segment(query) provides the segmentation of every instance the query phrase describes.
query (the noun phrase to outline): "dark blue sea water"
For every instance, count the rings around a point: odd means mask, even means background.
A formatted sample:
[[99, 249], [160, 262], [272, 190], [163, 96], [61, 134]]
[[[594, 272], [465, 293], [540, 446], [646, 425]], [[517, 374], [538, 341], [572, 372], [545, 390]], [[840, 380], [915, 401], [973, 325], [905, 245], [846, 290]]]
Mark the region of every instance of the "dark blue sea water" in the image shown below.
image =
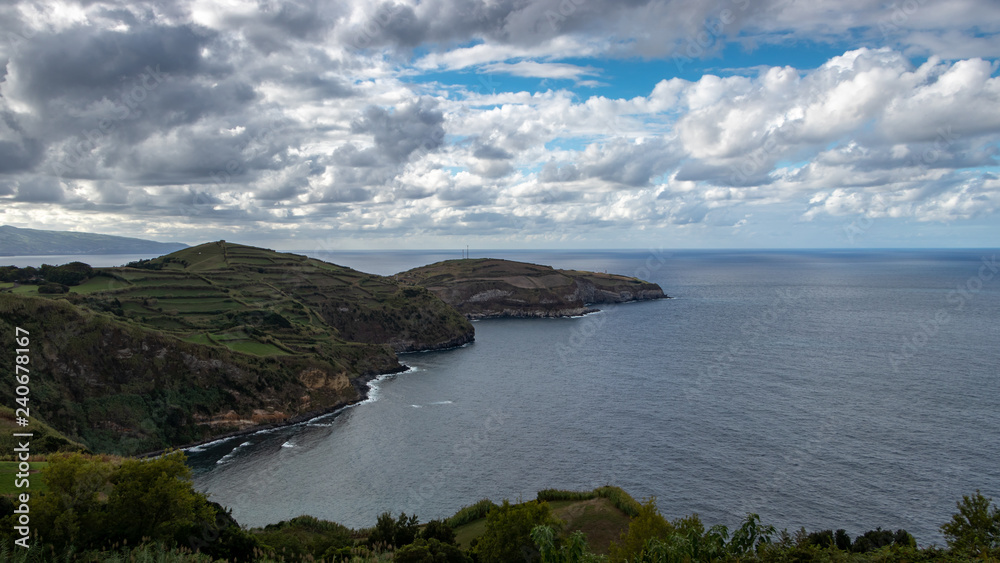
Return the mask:
[[[659, 283], [674, 299], [605, 307], [601, 313], [570, 319], [495, 320], [476, 322], [476, 343], [459, 349], [402, 356], [411, 371], [375, 383], [372, 400], [313, 423], [230, 440], [191, 451], [197, 486], [230, 508], [239, 522], [258, 526], [306, 513], [355, 527], [371, 526], [381, 511], [417, 513], [422, 521], [445, 516], [479, 499], [530, 498], [543, 487], [587, 490], [610, 482], [638, 497], [656, 495], [661, 512], [671, 518], [697, 512], [706, 524], [736, 525], [748, 511], [779, 528], [846, 529], [853, 535], [877, 527], [910, 530], [922, 545], [944, 542], [937, 528], [955, 512], [955, 501], [977, 489], [1000, 500], [1000, 273], [994, 251], [886, 251], [489, 252], [490, 256], [639, 276]], [[327, 260], [384, 275], [457, 255], [382, 252], [314, 254]]]

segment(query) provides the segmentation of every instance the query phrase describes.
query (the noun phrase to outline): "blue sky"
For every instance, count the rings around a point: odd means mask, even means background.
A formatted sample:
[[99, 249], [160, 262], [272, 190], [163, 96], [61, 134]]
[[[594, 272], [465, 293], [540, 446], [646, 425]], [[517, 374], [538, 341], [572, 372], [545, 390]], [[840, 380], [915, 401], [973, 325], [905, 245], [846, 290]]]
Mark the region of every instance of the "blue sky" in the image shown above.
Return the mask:
[[710, 2], [574, 0], [467, 0], [147, 2], [61, 2], [57, 4], [7, 3], [0, 10], [0, 223], [30, 228], [91, 231], [195, 244], [220, 238], [281, 249], [478, 248], [627, 248], [998, 247], [1000, 198], [1000, 4], [984, 0], [930, 2], [719, 0]]

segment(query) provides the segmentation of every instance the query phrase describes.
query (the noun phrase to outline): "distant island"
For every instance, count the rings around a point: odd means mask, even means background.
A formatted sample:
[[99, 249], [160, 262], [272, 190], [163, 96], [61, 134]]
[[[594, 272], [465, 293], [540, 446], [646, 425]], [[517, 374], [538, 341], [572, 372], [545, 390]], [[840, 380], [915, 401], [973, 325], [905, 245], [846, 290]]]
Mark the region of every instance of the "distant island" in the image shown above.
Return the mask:
[[53, 231], [19, 228], [3, 224], [0, 228], [0, 256], [72, 255], [123, 254], [148, 254], [154, 256], [187, 248], [187, 244], [157, 242], [135, 238], [67, 231]]
[[[191, 444], [266, 426], [304, 420], [363, 399], [372, 377], [404, 370], [397, 353], [454, 348], [474, 341], [475, 332], [468, 318], [578, 315], [592, 309], [588, 305], [665, 297], [658, 285], [634, 278], [566, 270], [503, 260], [467, 260], [443, 262], [385, 278], [299, 255], [217, 241], [119, 267], [93, 268], [82, 262], [36, 268], [0, 267], [0, 326], [12, 332], [16, 325], [40, 336], [32, 358], [33, 370], [47, 375], [32, 382], [35, 396], [45, 398], [33, 410], [48, 427], [39, 429], [56, 449], [72, 449], [81, 443], [93, 451], [128, 455]], [[13, 405], [12, 386], [0, 387], [1, 404]]]

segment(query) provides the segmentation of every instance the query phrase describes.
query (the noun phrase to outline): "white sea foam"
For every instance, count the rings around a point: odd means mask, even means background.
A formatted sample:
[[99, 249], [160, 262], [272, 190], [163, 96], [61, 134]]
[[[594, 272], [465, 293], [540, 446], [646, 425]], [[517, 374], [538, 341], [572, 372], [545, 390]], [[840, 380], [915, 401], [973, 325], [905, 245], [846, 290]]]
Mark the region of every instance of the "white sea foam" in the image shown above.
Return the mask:
[[291, 448], [296, 446], [290, 441], [285, 441], [281, 446], [281, 447], [286, 448]]
[[252, 445], [253, 443], [249, 441], [246, 441], [241, 443], [235, 447], [227, 454], [222, 457], [216, 461], [216, 464], [223, 464], [227, 462], [232, 459], [238, 450], [245, 447]]
[[197, 453], [202, 452], [213, 446], [232, 440], [236, 438], [236, 436], [230, 436], [201, 444], [187, 448], [182, 448], [183, 451], [188, 452], [192, 452]]

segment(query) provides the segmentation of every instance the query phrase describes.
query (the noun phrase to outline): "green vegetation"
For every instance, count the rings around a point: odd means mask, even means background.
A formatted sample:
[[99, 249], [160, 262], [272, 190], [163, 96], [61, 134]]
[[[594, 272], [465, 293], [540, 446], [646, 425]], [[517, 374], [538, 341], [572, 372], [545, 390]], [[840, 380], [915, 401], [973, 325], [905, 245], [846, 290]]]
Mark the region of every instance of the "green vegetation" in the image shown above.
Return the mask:
[[[905, 530], [870, 530], [852, 540], [844, 530], [788, 533], [762, 523], [757, 515], [751, 513], [735, 531], [719, 525], [706, 529], [696, 514], [668, 521], [657, 509], [655, 499], [611, 501], [610, 486], [588, 492], [542, 491], [538, 496], [562, 500], [495, 504], [486, 500], [461, 510], [450, 519], [432, 521], [421, 527], [416, 515], [382, 513], [373, 528], [359, 531], [306, 515], [251, 530], [243, 529], [226, 509], [193, 490], [183, 453], [178, 452], [146, 460], [75, 454], [54, 454], [39, 475], [49, 489], [43, 493], [32, 485], [30, 550], [13, 544], [21, 537], [15, 527], [15, 505], [10, 497], [0, 495], [0, 560], [13, 562], [182, 561], [283, 562], [316, 561], [337, 562], [472, 563], [535, 561], [543, 563], [787, 562], [798, 561], [861, 562], [1000, 562], [1000, 510], [979, 493], [964, 497], [951, 521], [942, 526], [949, 548], [919, 547]], [[624, 517], [623, 526], [606, 519], [605, 524], [619, 532], [608, 554], [595, 552], [592, 532], [579, 529], [572, 522], [589, 507], [600, 504]], [[480, 530], [469, 547], [455, 540], [462, 533], [449, 524], [456, 520], [464, 521], [463, 528]], [[629, 518], [615, 504], [637, 507], [637, 513]]]
[[[505, 315], [548, 316], [583, 313], [586, 303], [663, 297], [660, 287], [634, 278], [553, 269], [548, 267], [500, 260], [447, 261], [388, 278], [372, 275], [302, 256], [218, 241], [118, 267], [94, 268], [80, 262], [36, 268], [0, 267], [0, 281], [10, 285], [0, 292], [0, 330], [22, 327], [33, 335], [32, 370], [48, 376], [32, 381], [33, 416], [51, 425], [67, 442], [47, 445], [43, 452], [77, 448], [126, 455], [184, 445], [256, 426], [281, 423], [330, 410], [359, 399], [364, 378], [402, 369], [395, 353], [457, 346], [472, 341], [475, 332], [465, 316]], [[0, 403], [12, 404], [12, 389], [0, 387]]]
[[[39, 459], [39, 455], [61, 452], [73, 452], [85, 449], [83, 445], [70, 439], [35, 417], [30, 417], [28, 426], [23, 427], [16, 424], [16, 414], [13, 408], [0, 406], [0, 460], [14, 460], [14, 450], [18, 445], [17, 439], [12, 434], [24, 432], [32, 433], [31, 446], [32, 459]], [[1, 474], [0, 479], [4, 479]]]
[[[15, 326], [29, 330], [33, 344], [31, 371], [47, 375], [32, 381], [33, 416], [56, 428], [73, 447], [126, 455], [183, 445], [259, 425], [273, 424], [327, 411], [359, 399], [363, 378], [402, 369], [395, 352], [455, 346], [473, 339], [473, 328], [462, 315], [426, 291], [400, 286], [398, 282], [305, 257], [219, 241], [117, 268], [93, 268], [81, 263], [35, 268], [0, 268], [0, 276], [20, 285], [0, 294], [0, 329], [12, 333]], [[0, 403], [13, 404], [12, 387], [0, 388]], [[10, 364], [13, 349], [2, 352]]]
[[502, 317], [506, 316], [543, 317], [578, 315], [592, 310], [586, 305], [661, 298], [666, 297], [658, 285], [635, 278], [611, 274], [556, 269], [546, 266], [496, 259], [465, 259], [444, 261], [397, 274], [396, 278], [405, 283], [425, 288], [470, 318]]
[[[11, 495], [25, 491], [16, 487], [16, 479], [15, 475], [19, 472], [19, 462], [13, 461], [0, 461], [0, 495]], [[46, 467], [49, 463], [42, 461], [33, 461], [29, 463], [29, 480], [34, 478], [40, 470]], [[43, 492], [48, 489], [43, 480], [37, 480], [30, 484], [33, 491]]]
[[269, 525], [255, 531], [254, 537], [263, 551], [270, 552], [297, 561], [310, 557], [318, 560], [323, 558], [331, 559], [339, 555], [348, 555], [354, 546], [354, 534], [352, 530], [338, 524], [317, 519], [310, 516], [301, 516], [291, 520]]
[[[190, 443], [249, 426], [282, 421], [299, 414], [349, 402], [359, 396], [347, 377], [395, 369], [397, 364], [391, 351], [383, 347], [359, 344], [318, 346], [310, 353], [291, 356], [257, 356], [239, 353], [222, 346], [206, 346], [185, 342], [169, 333], [76, 306], [64, 300], [33, 299], [0, 294], [0, 327], [11, 335], [15, 326], [28, 330], [32, 339], [31, 374], [46, 374], [31, 379], [32, 419], [46, 421], [70, 442], [77, 442], [94, 451], [127, 454], [160, 449], [168, 445]], [[13, 386], [0, 388], [4, 403], [13, 404]], [[3, 353], [11, 365], [13, 348]]]
[[[258, 545], [254, 538], [228, 518], [228, 514], [192, 488], [189, 468], [185, 465], [183, 453], [177, 452], [156, 459], [144, 460], [87, 456], [80, 454], [54, 454], [41, 474], [48, 492], [31, 489], [31, 536], [24, 537], [15, 527], [17, 520], [14, 503], [5, 497], [0, 504], [0, 531], [4, 552], [10, 559], [30, 561], [67, 560], [93, 561], [104, 560], [102, 552], [117, 552], [122, 545], [141, 546], [154, 552], [176, 552], [197, 544], [196, 539], [206, 535], [225, 540], [198, 547], [208, 557], [250, 561]], [[28, 543], [30, 550], [15, 544], [15, 540]]]
[[560, 523], [552, 514], [550, 506], [545, 502], [534, 501], [511, 505], [506, 499], [487, 514], [484, 534], [474, 543], [473, 550], [479, 563], [504, 563], [514, 561], [538, 561], [538, 551], [531, 537], [532, 530], [539, 526], [557, 527]]

